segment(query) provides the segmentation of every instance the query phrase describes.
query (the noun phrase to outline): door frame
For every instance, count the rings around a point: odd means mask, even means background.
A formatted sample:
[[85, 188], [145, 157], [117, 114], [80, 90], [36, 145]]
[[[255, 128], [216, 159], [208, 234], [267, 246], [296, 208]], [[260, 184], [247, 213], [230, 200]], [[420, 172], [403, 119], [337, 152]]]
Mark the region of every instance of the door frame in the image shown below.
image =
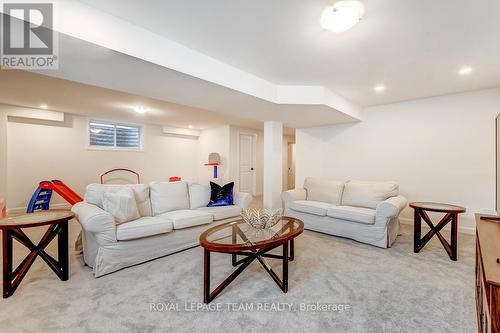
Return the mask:
[[258, 134], [244, 131], [238, 131], [238, 137], [236, 150], [237, 156], [237, 182], [238, 192], [240, 189], [240, 139], [242, 135], [248, 136], [252, 136], [252, 164], [253, 170], [251, 190], [251, 193], [254, 197], [256, 194], [256, 157], [257, 142]]
[[[287, 166], [286, 170], [287, 174], [287, 190], [295, 189], [296, 188], [295, 179], [295, 172], [296, 174], [295, 165], [295, 146], [295, 142], [292, 142], [288, 141], [287, 144]], [[293, 178], [293, 189], [290, 185], [290, 180], [292, 180]], [[292, 169], [293, 171], [293, 177], [290, 177], [291, 173]]]

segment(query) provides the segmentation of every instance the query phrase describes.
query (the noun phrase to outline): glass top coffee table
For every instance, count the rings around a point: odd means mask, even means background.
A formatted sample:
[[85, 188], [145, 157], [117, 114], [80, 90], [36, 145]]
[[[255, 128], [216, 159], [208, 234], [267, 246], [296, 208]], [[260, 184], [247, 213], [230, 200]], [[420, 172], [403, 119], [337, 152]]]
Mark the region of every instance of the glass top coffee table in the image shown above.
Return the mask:
[[[289, 217], [283, 217], [276, 225], [269, 229], [257, 229], [251, 226], [242, 220], [216, 226], [205, 231], [200, 237], [200, 244], [204, 249], [204, 302], [209, 303], [225, 288], [244, 270], [245, 270], [256, 258], [285, 294], [288, 290], [288, 262], [294, 260], [294, 239], [302, 233], [304, 228], [303, 222], [297, 219]], [[237, 268], [217, 287], [212, 292], [210, 288], [210, 252], [215, 252], [231, 254], [232, 260], [232, 265]], [[268, 263], [265, 258], [279, 259], [282, 260], [282, 274], [281, 278], [277, 275]], [[272, 254], [267, 252], [282, 246], [282, 255]], [[238, 260], [238, 256], [244, 257]]]

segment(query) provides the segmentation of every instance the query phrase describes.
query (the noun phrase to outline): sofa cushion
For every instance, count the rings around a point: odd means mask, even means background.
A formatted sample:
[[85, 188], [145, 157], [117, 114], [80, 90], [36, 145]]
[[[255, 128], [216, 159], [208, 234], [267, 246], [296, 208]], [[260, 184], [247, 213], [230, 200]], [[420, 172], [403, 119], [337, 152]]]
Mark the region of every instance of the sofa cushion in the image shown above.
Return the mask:
[[341, 203], [340, 202], [345, 182], [342, 181], [326, 180], [308, 177], [304, 183], [304, 187], [307, 192], [307, 200], [324, 202], [333, 204], [337, 205]]
[[211, 192], [210, 187], [208, 183], [204, 184], [200, 183], [189, 183], [188, 186], [190, 205], [190, 209], [195, 209], [201, 207], [206, 207], [210, 200]]
[[103, 209], [103, 192], [114, 192], [118, 191], [123, 188], [130, 188], [133, 190], [138, 210], [141, 217], [152, 216], [150, 196], [150, 187], [146, 184], [90, 184], [86, 187], [85, 200], [88, 203], [93, 204]]
[[140, 215], [137, 207], [134, 193], [132, 189], [128, 187], [124, 187], [117, 191], [113, 191], [107, 192], [106, 190], [103, 194], [103, 209], [112, 215], [113, 215], [116, 225], [138, 219]]
[[326, 216], [327, 210], [331, 208], [335, 207], [335, 205], [328, 203], [316, 201], [304, 200], [297, 200], [289, 203], [289, 208], [299, 212], [312, 214], [320, 216]]
[[351, 180], [346, 183], [345, 186], [342, 198], [342, 206], [352, 206], [376, 209], [377, 204], [391, 197], [397, 196], [399, 192], [399, 188], [397, 184], [393, 182], [377, 182], [355, 181]]
[[157, 217], [143, 217], [133, 221], [118, 225], [116, 231], [116, 236], [118, 241], [122, 241], [135, 239], [147, 237], [171, 232], [173, 228], [172, 222], [166, 219], [161, 218]]
[[327, 210], [327, 216], [334, 218], [346, 220], [360, 223], [369, 224], [374, 224], [375, 222], [376, 210], [374, 209], [358, 207], [348, 206], [337, 206]]
[[210, 223], [214, 220], [212, 214], [206, 212], [195, 210], [177, 210], [161, 214], [158, 217], [165, 219], [172, 222], [174, 229], [181, 229]]
[[189, 209], [189, 199], [187, 183], [183, 182], [152, 182], [150, 185], [151, 199], [153, 214], [155, 216], [167, 212], [179, 210]]
[[241, 207], [234, 205], [229, 206], [207, 207], [203, 207], [196, 209], [199, 211], [205, 212], [210, 214], [212, 215], [214, 220], [217, 221], [229, 218], [236, 217], [240, 216], [241, 212]]

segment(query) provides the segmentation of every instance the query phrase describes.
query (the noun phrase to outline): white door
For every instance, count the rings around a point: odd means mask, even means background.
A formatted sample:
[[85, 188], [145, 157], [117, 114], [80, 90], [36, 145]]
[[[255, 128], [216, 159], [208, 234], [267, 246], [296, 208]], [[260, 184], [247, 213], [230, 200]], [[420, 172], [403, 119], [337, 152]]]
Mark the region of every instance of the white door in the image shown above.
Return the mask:
[[255, 153], [254, 142], [255, 138], [253, 135], [245, 134], [240, 134], [239, 139], [239, 191], [254, 194], [254, 179], [255, 175], [254, 164], [255, 159], [254, 155]]
[[287, 174], [288, 178], [287, 182], [288, 186], [288, 189], [295, 189], [295, 144], [288, 143], [288, 157]]

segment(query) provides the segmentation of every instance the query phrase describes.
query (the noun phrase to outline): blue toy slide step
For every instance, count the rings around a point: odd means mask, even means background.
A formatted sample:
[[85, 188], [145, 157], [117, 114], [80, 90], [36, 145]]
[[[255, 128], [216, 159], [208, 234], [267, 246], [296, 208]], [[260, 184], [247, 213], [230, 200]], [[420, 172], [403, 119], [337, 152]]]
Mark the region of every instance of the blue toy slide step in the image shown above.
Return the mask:
[[[52, 190], [50, 189], [45, 189], [38, 187], [35, 191], [31, 199], [27, 208], [27, 213], [32, 213], [37, 210], [48, 210], [50, 206], [50, 202], [52, 194]], [[51, 182], [43, 181], [45, 182], [40, 182], [40, 186], [41, 185], [45, 183], [49, 183]]]

